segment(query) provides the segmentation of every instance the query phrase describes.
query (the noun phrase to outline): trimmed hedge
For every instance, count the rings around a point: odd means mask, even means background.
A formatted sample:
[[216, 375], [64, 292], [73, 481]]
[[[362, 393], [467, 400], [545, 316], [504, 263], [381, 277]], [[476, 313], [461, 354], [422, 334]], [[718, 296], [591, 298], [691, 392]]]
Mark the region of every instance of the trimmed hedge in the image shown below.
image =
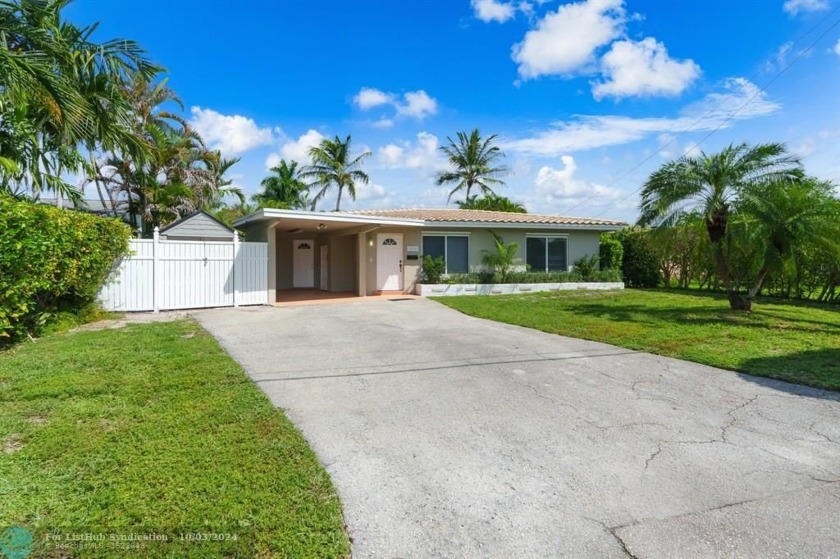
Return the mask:
[[0, 195], [0, 345], [11, 343], [28, 334], [37, 334], [58, 311], [78, 312], [95, 302], [98, 293], [117, 259], [127, 254], [131, 233], [129, 227], [116, 220], [12, 198], [6, 195]]
[[659, 283], [659, 261], [648, 230], [635, 227], [622, 229], [615, 235], [623, 247], [622, 275], [628, 287], [650, 288], [657, 287]]

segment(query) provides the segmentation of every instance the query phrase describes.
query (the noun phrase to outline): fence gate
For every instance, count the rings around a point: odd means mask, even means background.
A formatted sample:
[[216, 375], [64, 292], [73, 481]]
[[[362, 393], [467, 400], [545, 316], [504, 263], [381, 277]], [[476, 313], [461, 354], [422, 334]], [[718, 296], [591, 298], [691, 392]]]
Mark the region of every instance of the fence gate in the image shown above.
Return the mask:
[[131, 254], [120, 262], [100, 294], [100, 301], [108, 311], [149, 311], [267, 304], [267, 243], [238, 242], [238, 238], [229, 242], [162, 241], [156, 235], [153, 240], [130, 240]]

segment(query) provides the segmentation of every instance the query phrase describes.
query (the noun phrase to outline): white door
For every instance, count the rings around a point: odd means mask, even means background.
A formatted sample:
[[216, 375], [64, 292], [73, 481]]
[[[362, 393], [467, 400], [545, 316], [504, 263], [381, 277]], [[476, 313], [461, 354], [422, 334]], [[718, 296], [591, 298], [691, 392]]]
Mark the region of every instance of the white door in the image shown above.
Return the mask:
[[314, 240], [292, 240], [293, 250], [293, 288], [312, 288], [315, 286], [314, 279]]
[[377, 235], [377, 289], [383, 291], [401, 291], [403, 288], [403, 238], [402, 234], [383, 234], [381, 233]]
[[320, 289], [326, 291], [328, 290], [328, 273], [329, 263], [328, 254], [328, 246], [323, 244], [320, 248]]

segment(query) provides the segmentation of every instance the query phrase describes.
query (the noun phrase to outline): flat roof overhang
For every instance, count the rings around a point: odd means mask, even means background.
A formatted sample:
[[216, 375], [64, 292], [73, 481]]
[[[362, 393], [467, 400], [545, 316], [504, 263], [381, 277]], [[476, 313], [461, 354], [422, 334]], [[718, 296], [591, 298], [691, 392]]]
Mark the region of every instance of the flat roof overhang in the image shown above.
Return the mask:
[[281, 221], [290, 226], [300, 227], [311, 226], [315, 224], [329, 224], [334, 229], [364, 225], [368, 225], [377, 227], [388, 226], [423, 227], [426, 223], [421, 220], [363, 215], [346, 214], [339, 212], [316, 212], [301, 210], [288, 210], [264, 208], [237, 220], [233, 223], [234, 227], [240, 227], [254, 222], [265, 221], [270, 222]]

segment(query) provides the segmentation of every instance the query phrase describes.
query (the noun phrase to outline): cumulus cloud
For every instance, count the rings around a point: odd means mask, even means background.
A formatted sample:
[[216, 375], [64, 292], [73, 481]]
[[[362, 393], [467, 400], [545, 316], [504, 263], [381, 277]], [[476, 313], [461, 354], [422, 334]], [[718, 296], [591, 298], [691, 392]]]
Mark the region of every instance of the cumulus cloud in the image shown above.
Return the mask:
[[513, 18], [515, 15], [516, 9], [514, 5], [496, 0], [471, 0], [471, 5], [477, 18], [482, 21], [487, 22], [495, 21], [501, 23]]
[[514, 152], [545, 156], [555, 156], [615, 145], [627, 144], [654, 135], [682, 133], [687, 130], [700, 132], [729, 127], [734, 122], [772, 114], [780, 109], [780, 105], [767, 97], [766, 93], [745, 78], [732, 78], [723, 83], [724, 91], [707, 95], [701, 100], [686, 106], [677, 117], [660, 117], [638, 118], [614, 115], [580, 115], [569, 121], [555, 122], [552, 127], [531, 137], [505, 141], [502, 146]]
[[438, 150], [439, 142], [437, 137], [427, 132], [419, 132], [415, 142], [404, 142], [400, 145], [394, 144], [389, 144], [378, 149], [376, 153], [376, 160], [382, 166], [388, 168], [402, 168], [426, 170], [432, 172], [438, 171], [445, 163]]
[[211, 109], [205, 109], [195, 105], [191, 109], [191, 118], [189, 122], [192, 128], [198, 132], [210, 148], [220, 150], [226, 155], [237, 155], [258, 147], [271, 144], [276, 138], [271, 128], [260, 128], [253, 119], [238, 115], [225, 115]]
[[839, 38], [837, 42], [834, 46], [832, 50], [836, 55], [840, 56], [840, 40]]
[[576, 3], [562, 4], [555, 12], [551, 12], [538, 21], [535, 28], [528, 31], [521, 42], [513, 46], [512, 58], [518, 65], [518, 71], [521, 78], [528, 79], [546, 75], [571, 75], [586, 67], [594, 64], [597, 49], [610, 43], [621, 35], [626, 21], [626, 13], [623, 7], [623, 0], [584, 0]]
[[393, 95], [374, 88], [363, 87], [353, 98], [353, 102], [362, 110], [368, 110], [378, 106], [392, 104], [394, 101]]
[[545, 165], [539, 169], [535, 181], [535, 194], [543, 203], [551, 207], [558, 203], [569, 205], [590, 198], [600, 205], [606, 205], [621, 197], [620, 190], [589, 182], [576, 178], [577, 165], [574, 158], [568, 154], [560, 158], [563, 165], [561, 169]]
[[826, 10], [830, 7], [828, 0], [786, 0], [783, 5], [783, 10], [792, 15], [796, 15], [800, 13], [813, 12]]
[[297, 161], [300, 165], [306, 165], [310, 164], [309, 149], [320, 144], [325, 137], [316, 130], [310, 129], [296, 140], [289, 140], [283, 143], [280, 148], [279, 152], [270, 154], [266, 159], [265, 164], [266, 168], [270, 168], [278, 164], [281, 159]]
[[[413, 118], [421, 120], [428, 116], [435, 114], [438, 110], [437, 100], [432, 97], [424, 90], [408, 91], [401, 96], [373, 88], [363, 87], [353, 98], [353, 102], [360, 110], [367, 111], [377, 107], [389, 106], [395, 109], [395, 116]], [[393, 125], [393, 120], [384, 116], [372, 124], [378, 127], [388, 127]]]
[[679, 61], [670, 57], [664, 45], [651, 36], [638, 42], [627, 40], [616, 41], [602, 58], [601, 63], [604, 81], [593, 83], [593, 94], [596, 99], [607, 97], [652, 96], [656, 95], [673, 96], [681, 94], [700, 74], [700, 67], [692, 60]]

